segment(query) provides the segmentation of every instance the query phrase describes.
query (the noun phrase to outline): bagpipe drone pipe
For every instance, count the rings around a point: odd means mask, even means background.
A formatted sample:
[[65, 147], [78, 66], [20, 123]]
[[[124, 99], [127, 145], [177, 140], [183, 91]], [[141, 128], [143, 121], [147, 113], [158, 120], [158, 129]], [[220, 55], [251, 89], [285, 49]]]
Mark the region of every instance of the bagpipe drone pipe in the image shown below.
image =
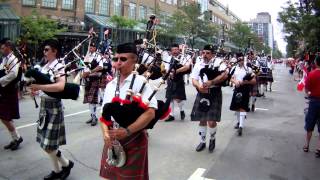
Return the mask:
[[[60, 77], [69, 75], [73, 72], [79, 71], [83, 69], [84, 68], [79, 68], [68, 72], [64, 74], [61, 74], [56, 76], [52, 73], [41, 73], [39, 69], [33, 68], [34, 69], [29, 69], [25, 74], [25, 81], [29, 84], [50, 84], [55, 83], [55, 80]], [[60, 92], [48, 92], [44, 91], [47, 95], [54, 98], [63, 99], [68, 99], [77, 100], [79, 96], [80, 87], [78, 84], [70, 83], [65, 83], [64, 90]]]
[[161, 66], [162, 62], [161, 53], [159, 53], [155, 52], [153, 48], [149, 48], [140, 52], [139, 55], [138, 66], [137, 71], [139, 75], [141, 75], [146, 74], [149, 79], [154, 80], [161, 78], [163, 76]]
[[[135, 72], [132, 76], [132, 79], [125, 99], [120, 98], [119, 86], [120, 82], [119, 83], [120, 76], [118, 71], [117, 78], [117, 86], [115, 96], [110, 103], [106, 103], [103, 108], [102, 116], [99, 120], [108, 126], [112, 128], [113, 124], [112, 118], [121, 127], [125, 128], [136, 121], [148, 108], [148, 106], [151, 100], [157, 92], [162, 84], [164, 84], [170, 73], [167, 73], [163, 76], [161, 81], [158, 86], [154, 89], [152, 93], [147, 99], [147, 101], [142, 101], [142, 95], [147, 84], [147, 80], [144, 81], [140, 88], [138, 93], [134, 95], [132, 89], [136, 76], [137, 76]], [[157, 101], [158, 107], [155, 113], [155, 117], [151, 121], [144, 129], [152, 129], [158, 120], [166, 119], [171, 111], [170, 106], [171, 98], [167, 98], [165, 102], [160, 100]]]

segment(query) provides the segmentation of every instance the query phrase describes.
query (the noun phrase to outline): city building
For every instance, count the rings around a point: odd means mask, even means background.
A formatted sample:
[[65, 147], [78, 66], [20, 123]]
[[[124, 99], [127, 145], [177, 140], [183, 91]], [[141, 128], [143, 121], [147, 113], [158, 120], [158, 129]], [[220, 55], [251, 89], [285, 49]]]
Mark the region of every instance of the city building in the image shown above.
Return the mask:
[[250, 20], [247, 24], [251, 29], [253, 31], [256, 33], [264, 44], [269, 46], [272, 49], [274, 49], [274, 37], [273, 26], [271, 22], [271, 15], [267, 12], [261, 12], [259, 13], [258, 13], [255, 19]]

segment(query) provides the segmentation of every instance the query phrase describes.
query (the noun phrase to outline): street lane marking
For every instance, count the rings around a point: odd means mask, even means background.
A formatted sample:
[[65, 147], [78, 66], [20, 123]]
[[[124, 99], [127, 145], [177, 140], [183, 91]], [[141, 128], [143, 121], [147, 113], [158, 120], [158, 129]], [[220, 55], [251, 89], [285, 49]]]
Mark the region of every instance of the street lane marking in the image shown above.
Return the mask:
[[255, 110], [268, 111], [270, 109], [259, 108], [255, 108]]
[[[85, 113], [90, 111], [88, 110], [83, 110], [85, 111], [81, 111], [74, 113], [63, 116], [66, 117], [64, 118], [74, 116], [80, 114]], [[36, 125], [38, 123], [28, 123], [30, 124], [23, 125], [16, 128], [16, 129], [20, 129], [32, 126]], [[100, 109], [99, 107], [98, 109]]]
[[216, 180], [214, 179], [210, 179], [203, 177], [202, 176], [206, 170], [207, 169], [202, 168], [198, 168], [188, 179], [189, 180]]

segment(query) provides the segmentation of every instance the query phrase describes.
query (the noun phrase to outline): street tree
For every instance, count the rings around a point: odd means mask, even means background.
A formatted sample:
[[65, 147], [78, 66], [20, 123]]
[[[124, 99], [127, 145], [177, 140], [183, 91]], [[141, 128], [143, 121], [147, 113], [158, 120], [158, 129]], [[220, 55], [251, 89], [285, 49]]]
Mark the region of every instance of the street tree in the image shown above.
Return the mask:
[[36, 11], [33, 11], [31, 15], [23, 17], [22, 16], [20, 21], [21, 25], [21, 33], [19, 40], [25, 42], [33, 46], [34, 57], [38, 57], [36, 55], [39, 44], [49, 39], [55, 39], [55, 35], [66, 30], [65, 28], [59, 28], [58, 22], [54, 20], [52, 20], [44, 16], [39, 15]]
[[320, 1], [314, 1], [306, 0], [300, 3], [293, 3], [290, 1], [288, 1], [285, 7], [282, 7], [282, 11], [279, 14], [278, 21], [282, 23], [284, 28], [282, 29], [285, 34], [285, 39], [288, 43], [287, 48], [287, 52], [288, 56], [292, 56], [296, 55], [296, 52], [311, 51], [319, 51], [320, 45], [320, 28], [318, 28], [320, 23]]
[[129, 19], [123, 16], [119, 16], [115, 15], [111, 17], [110, 21], [115, 24], [116, 28], [134, 28], [138, 23], [138, 22], [132, 19]]
[[168, 26], [166, 30], [167, 33], [172, 34], [179, 36], [184, 36], [190, 38], [190, 43], [191, 47], [193, 47], [195, 43], [195, 38], [200, 38], [204, 39], [209, 43], [213, 43], [212, 41], [213, 37], [217, 35], [218, 31], [218, 30], [217, 26], [213, 24], [208, 20], [205, 19], [204, 15], [201, 11], [199, 5], [195, 3], [191, 3], [189, 4], [181, 7], [173, 13], [173, 14], [168, 20]]

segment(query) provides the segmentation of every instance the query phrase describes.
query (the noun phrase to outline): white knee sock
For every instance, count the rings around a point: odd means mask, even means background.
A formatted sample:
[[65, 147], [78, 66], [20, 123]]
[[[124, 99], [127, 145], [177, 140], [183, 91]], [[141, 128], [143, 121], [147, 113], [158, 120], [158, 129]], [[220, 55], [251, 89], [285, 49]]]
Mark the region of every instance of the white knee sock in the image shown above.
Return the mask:
[[59, 173], [61, 170], [61, 168], [60, 168], [58, 159], [57, 154], [57, 150], [55, 150], [49, 153], [48, 154], [53, 164], [53, 168], [54, 172]]
[[185, 102], [181, 101], [178, 103], [177, 102], [180, 112], [183, 111], [183, 107], [184, 103]]
[[210, 140], [211, 140], [215, 139], [216, 131], [217, 131], [217, 127], [211, 128], [210, 126], [209, 128]]
[[251, 103], [251, 105], [255, 105], [256, 100], [256, 96], [252, 96], [250, 97]]
[[100, 88], [99, 90], [99, 94], [100, 100], [103, 100], [104, 94], [104, 90]]
[[207, 130], [207, 126], [199, 126], [199, 130], [200, 140], [201, 143], [206, 143], [206, 136]]
[[240, 116], [239, 127], [243, 127], [244, 126], [245, 116], [246, 116], [246, 112], [240, 112]]
[[62, 154], [60, 150], [57, 150], [57, 154], [56, 155], [58, 159], [58, 160], [62, 166], [63, 167], [67, 167], [69, 164], [69, 160], [65, 158], [63, 154]]
[[14, 131], [9, 131], [11, 136], [13, 140], [17, 140], [21, 137], [16, 128], [15, 129]]
[[91, 116], [97, 117], [96, 112], [96, 104], [89, 104], [89, 108], [90, 110]]
[[170, 104], [171, 110], [170, 115], [173, 116], [174, 116], [174, 101], [172, 100]]

